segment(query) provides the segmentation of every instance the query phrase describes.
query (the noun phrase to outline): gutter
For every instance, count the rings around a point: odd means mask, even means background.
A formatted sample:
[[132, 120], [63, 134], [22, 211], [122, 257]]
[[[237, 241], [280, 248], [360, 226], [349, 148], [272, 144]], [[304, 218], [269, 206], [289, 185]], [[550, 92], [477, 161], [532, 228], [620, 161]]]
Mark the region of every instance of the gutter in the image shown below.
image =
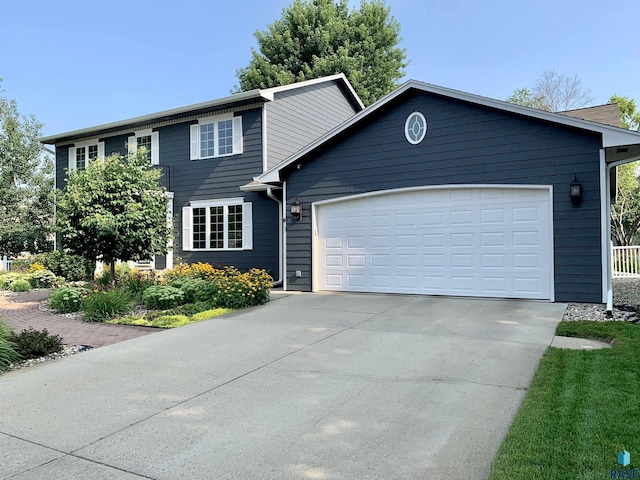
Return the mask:
[[278, 227], [279, 225], [278, 234], [278, 266], [279, 272], [278, 279], [272, 283], [272, 287], [281, 286], [283, 283], [283, 231], [284, 227], [283, 208], [283, 204], [282, 200], [278, 199], [273, 193], [273, 187], [268, 187], [266, 191], [268, 197], [278, 203]]

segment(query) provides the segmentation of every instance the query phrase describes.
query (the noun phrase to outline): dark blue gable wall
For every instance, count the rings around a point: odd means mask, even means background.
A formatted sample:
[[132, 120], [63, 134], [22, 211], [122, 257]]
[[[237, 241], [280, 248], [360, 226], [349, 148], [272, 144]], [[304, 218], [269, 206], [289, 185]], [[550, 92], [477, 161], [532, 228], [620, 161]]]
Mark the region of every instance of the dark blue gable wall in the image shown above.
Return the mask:
[[[287, 288], [298, 290], [311, 290], [311, 202], [371, 191], [415, 186], [457, 184], [537, 184], [554, 186], [555, 301], [601, 302], [601, 267], [599, 157], [600, 140], [598, 135], [438, 96], [411, 90], [303, 161], [301, 169], [291, 169], [283, 173], [289, 202], [296, 197], [303, 205], [303, 219], [299, 222], [287, 220]], [[419, 145], [409, 145], [404, 136], [404, 126], [407, 116], [414, 111], [420, 111], [428, 120], [428, 133]], [[582, 205], [573, 206], [568, 195], [569, 184], [575, 173], [584, 188]], [[295, 270], [302, 270], [302, 278], [295, 278]]]

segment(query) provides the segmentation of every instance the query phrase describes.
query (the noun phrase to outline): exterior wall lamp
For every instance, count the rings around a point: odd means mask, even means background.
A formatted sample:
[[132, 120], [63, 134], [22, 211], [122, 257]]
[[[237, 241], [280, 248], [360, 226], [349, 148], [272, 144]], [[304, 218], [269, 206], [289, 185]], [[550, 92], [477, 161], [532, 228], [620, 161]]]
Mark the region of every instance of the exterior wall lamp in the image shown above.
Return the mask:
[[301, 205], [296, 198], [293, 202], [290, 210], [292, 217], [293, 217], [297, 220], [300, 220], [302, 215], [302, 209]]
[[574, 173], [574, 178], [570, 185], [570, 196], [571, 200], [574, 205], [579, 205], [582, 200], [582, 185], [578, 181], [576, 176]]

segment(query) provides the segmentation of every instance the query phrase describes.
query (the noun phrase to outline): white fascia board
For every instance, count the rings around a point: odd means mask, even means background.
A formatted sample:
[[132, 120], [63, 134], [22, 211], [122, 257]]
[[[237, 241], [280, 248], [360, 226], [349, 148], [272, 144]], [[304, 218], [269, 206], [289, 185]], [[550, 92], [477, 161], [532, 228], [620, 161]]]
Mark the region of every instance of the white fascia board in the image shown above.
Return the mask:
[[269, 88], [260, 91], [265, 95], [269, 94], [272, 96], [276, 93], [317, 84], [332, 81], [342, 81], [362, 110], [362, 109], [366, 108], [350, 83], [347, 78], [343, 73], [341, 73], [332, 75], [295, 83]]
[[295, 162], [332, 138], [365, 118], [410, 89], [421, 91], [438, 95], [517, 114], [550, 122], [602, 134], [603, 147], [636, 144], [640, 144], [640, 133], [624, 129], [551, 112], [544, 111], [507, 102], [421, 82], [413, 80], [409, 80], [399, 87], [342, 124], [330, 131], [257, 178], [259, 182], [268, 183], [281, 181], [279, 173], [282, 169]]
[[250, 99], [261, 99], [267, 101], [273, 101], [273, 94], [268, 92], [264, 94], [262, 90], [256, 89], [239, 93], [217, 99], [163, 111], [119, 121], [58, 134], [40, 138], [39, 141], [43, 144], [55, 144], [60, 138], [75, 137], [82, 137], [89, 136], [94, 133], [98, 135], [100, 131], [124, 127], [137, 124], [150, 123], [159, 118], [187, 113], [191, 111], [199, 110]]

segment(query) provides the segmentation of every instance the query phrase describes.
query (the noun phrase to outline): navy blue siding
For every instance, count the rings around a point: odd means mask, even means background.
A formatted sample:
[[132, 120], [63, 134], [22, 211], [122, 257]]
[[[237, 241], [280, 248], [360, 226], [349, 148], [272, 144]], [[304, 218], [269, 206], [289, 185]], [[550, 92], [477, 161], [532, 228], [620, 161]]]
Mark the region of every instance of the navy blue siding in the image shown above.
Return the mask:
[[[248, 269], [253, 267], [267, 269], [274, 277], [278, 275], [278, 212], [277, 203], [267, 198], [265, 194], [245, 193], [239, 190], [239, 186], [251, 182], [253, 177], [262, 173], [262, 150], [261, 112], [259, 108], [235, 113], [243, 118], [243, 154], [218, 158], [191, 161], [189, 157], [190, 147], [190, 122], [181, 123], [156, 129], [159, 133], [159, 163], [168, 167], [171, 189], [174, 193], [175, 233], [175, 244], [174, 255], [189, 263], [198, 262], [216, 263], [236, 266], [241, 269]], [[251, 202], [253, 211], [253, 249], [244, 251], [182, 251], [182, 208], [189, 205], [189, 201], [227, 198], [244, 197], [245, 202]]]
[[[175, 256], [187, 262], [203, 262], [233, 265], [240, 269], [263, 268], [269, 271], [274, 277], [278, 277], [278, 204], [261, 193], [244, 193], [238, 188], [262, 173], [262, 139], [261, 108], [235, 113], [243, 117], [243, 154], [213, 159], [190, 161], [190, 125], [195, 122], [188, 121], [154, 129], [159, 132], [159, 163], [165, 177], [161, 181], [174, 192], [174, 208]], [[182, 208], [194, 200], [218, 199], [243, 196], [246, 202], [252, 202], [253, 214], [253, 249], [244, 251], [216, 252], [194, 252], [182, 251]], [[129, 133], [115, 136], [100, 138], [105, 144], [105, 154], [118, 153], [126, 156]], [[58, 188], [64, 188], [69, 145], [56, 147], [56, 179]], [[157, 267], [161, 268], [166, 261], [165, 256], [156, 258]]]
[[[555, 297], [557, 301], [601, 302], [601, 251], [599, 161], [600, 140], [599, 135], [425, 93], [408, 92], [342, 135], [303, 161], [302, 170], [292, 169], [282, 173], [287, 183], [287, 199], [297, 198], [303, 205], [303, 219], [299, 222], [287, 220], [287, 280], [289, 289], [307, 291], [311, 289], [311, 202], [371, 191], [427, 185], [466, 184], [527, 184], [554, 185], [554, 223]], [[403, 136], [406, 117], [413, 111], [422, 111], [428, 122], [427, 137], [418, 145], [410, 145]], [[583, 200], [580, 206], [573, 206], [567, 193], [575, 172], [583, 187]], [[302, 278], [295, 278], [296, 269], [302, 271]]]

